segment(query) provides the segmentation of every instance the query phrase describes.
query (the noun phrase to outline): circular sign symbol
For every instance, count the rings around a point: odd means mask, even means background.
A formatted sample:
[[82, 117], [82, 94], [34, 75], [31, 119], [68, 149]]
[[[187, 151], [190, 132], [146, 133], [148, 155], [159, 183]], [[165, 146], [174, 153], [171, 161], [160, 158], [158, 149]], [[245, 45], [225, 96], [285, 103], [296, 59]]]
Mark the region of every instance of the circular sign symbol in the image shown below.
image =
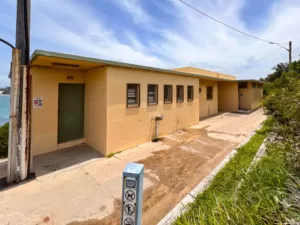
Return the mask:
[[133, 215], [135, 211], [135, 207], [133, 205], [129, 204], [128, 204], [126, 205], [125, 206], [125, 212], [129, 215]]
[[134, 225], [134, 221], [130, 218], [126, 218], [124, 221], [124, 225]]
[[133, 191], [129, 190], [125, 193], [126, 200], [127, 199], [129, 201], [133, 201], [135, 198], [135, 193]]

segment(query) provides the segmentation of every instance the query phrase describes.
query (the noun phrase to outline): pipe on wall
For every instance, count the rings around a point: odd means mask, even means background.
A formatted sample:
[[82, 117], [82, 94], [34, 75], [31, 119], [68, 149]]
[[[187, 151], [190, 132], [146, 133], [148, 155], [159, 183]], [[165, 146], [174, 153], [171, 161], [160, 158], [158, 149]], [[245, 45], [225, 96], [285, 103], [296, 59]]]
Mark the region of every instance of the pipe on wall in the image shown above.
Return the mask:
[[155, 139], [152, 141], [158, 141], [159, 139], [159, 121], [163, 120], [163, 115], [158, 115], [160, 116], [155, 116], [154, 120], [155, 118]]

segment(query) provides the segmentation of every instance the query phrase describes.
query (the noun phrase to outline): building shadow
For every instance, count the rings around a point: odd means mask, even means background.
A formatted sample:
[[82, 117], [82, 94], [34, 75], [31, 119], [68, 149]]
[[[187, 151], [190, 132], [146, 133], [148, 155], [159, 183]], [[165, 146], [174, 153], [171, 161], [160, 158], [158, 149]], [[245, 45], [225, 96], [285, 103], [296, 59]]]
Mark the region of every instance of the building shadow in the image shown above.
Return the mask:
[[39, 155], [33, 157], [33, 165], [35, 172], [37, 178], [46, 175], [50, 173], [57, 172], [61, 170], [67, 169], [71, 167], [82, 165], [82, 163], [86, 163], [94, 161], [104, 157], [100, 152], [96, 150], [85, 144], [82, 144], [75, 146], [55, 151]]
[[198, 120], [202, 121], [210, 119], [214, 117], [216, 117], [226, 113], [229, 113], [224, 111], [219, 111], [218, 113], [208, 116], [201, 118]]
[[245, 110], [239, 109], [237, 113], [242, 114], [247, 114], [247, 115], [252, 113], [262, 108], [263, 107], [259, 107], [254, 109], [249, 110]]
[[3, 169], [0, 174], [3, 177], [0, 177], [0, 191], [2, 191], [13, 188], [36, 179], [42, 179], [42, 177], [49, 174], [53, 173], [59, 174], [84, 165], [98, 160], [104, 157], [100, 152], [96, 150], [85, 144], [81, 144], [76, 146], [50, 152], [39, 155], [33, 157], [33, 163], [34, 173], [28, 175], [28, 179], [22, 182], [18, 183], [7, 184], [6, 180], [7, 173], [6, 175], [7, 167], [7, 162], [5, 165], [4, 163], [0, 164], [0, 169]]

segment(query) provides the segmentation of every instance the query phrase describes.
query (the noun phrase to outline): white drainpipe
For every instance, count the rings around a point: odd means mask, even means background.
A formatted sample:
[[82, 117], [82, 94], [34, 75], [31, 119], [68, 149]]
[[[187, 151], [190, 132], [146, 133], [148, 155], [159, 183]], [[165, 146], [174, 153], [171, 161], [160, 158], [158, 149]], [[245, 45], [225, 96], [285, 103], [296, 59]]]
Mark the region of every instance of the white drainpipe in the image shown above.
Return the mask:
[[163, 120], [163, 115], [158, 115], [160, 116], [157, 116], [153, 119], [155, 119], [155, 139], [152, 141], [158, 141], [159, 137], [159, 133], [158, 126], [160, 120]]

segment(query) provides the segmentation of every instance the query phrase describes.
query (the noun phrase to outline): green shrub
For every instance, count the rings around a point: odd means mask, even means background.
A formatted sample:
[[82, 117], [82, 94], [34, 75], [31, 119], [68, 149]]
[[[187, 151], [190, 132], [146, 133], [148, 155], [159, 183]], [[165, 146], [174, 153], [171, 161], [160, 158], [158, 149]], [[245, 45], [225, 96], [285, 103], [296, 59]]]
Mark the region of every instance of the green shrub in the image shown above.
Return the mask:
[[239, 183], [245, 176], [246, 171], [263, 141], [266, 138], [267, 134], [273, 123], [272, 118], [268, 118], [265, 122], [263, 127], [250, 139], [250, 141], [240, 148], [236, 154], [214, 178], [209, 187], [202, 193], [195, 197], [195, 201], [189, 205], [188, 210], [179, 217], [177, 219], [174, 223], [174, 225], [187, 225], [191, 224], [195, 225], [202, 224], [208, 225], [213, 224], [235, 224], [224, 222], [223, 213], [228, 213], [223, 211], [224, 207], [234, 193]]
[[[299, 224], [300, 220], [300, 180], [293, 176], [294, 170], [286, 159], [286, 146], [282, 144], [274, 143], [267, 145], [266, 155], [259, 161], [255, 163], [249, 173], [243, 175], [243, 181], [239, 189], [237, 189], [237, 182], [231, 178], [227, 170], [220, 175], [221, 177], [216, 176], [215, 179], [222, 179], [225, 186], [220, 182], [214, 187], [215, 180], [209, 188], [201, 195], [197, 196], [196, 201], [190, 205], [190, 209], [175, 221], [174, 225], [238, 225], [243, 224], [248, 225], [254, 225], [293, 224]], [[252, 151], [249, 144], [248, 150]], [[257, 143], [252, 140], [252, 144]], [[231, 191], [234, 187], [235, 191]]]
[[0, 158], [6, 158], [8, 154], [8, 146], [9, 130], [9, 124], [7, 123], [5, 124], [4, 125], [0, 127]]
[[275, 120], [274, 131], [282, 143], [284, 141], [288, 155], [289, 160], [297, 170], [300, 175], [300, 145], [299, 147], [300, 139], [300, 77], [300, 73], [295, 70], [290, 71], [282, 74], [282, 76], [269, 85], [269, 94], [265, 97], [264, 102], [264, 106], [268, 114], [273, 115]]

